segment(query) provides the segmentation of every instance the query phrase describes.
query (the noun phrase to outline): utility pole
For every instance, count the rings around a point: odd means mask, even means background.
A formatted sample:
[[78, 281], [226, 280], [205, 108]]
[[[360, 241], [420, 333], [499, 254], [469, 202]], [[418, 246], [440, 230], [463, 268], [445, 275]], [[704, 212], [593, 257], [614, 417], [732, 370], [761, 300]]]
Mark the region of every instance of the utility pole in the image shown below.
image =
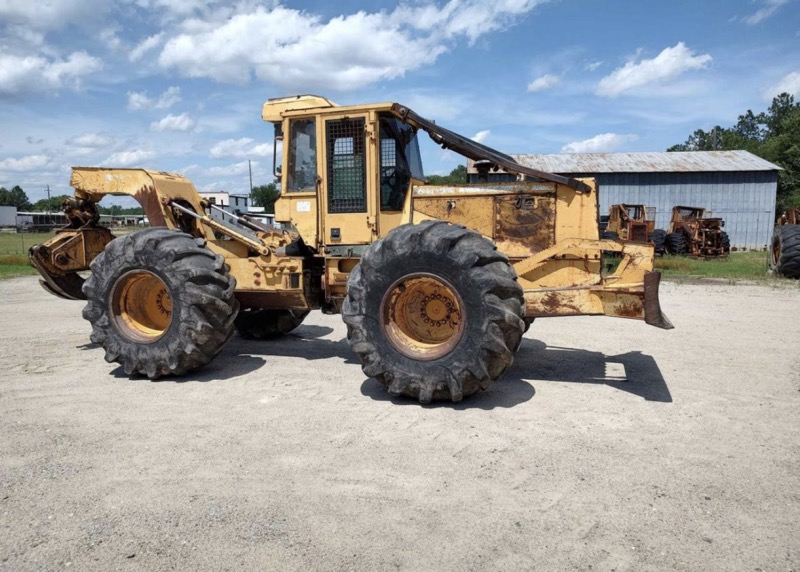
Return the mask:
[[48, 216], [48, 218], [51, 225], [53, 222], [52, 218], [50, 215], [50, 190], [49, 183], [46, 187], [47, 197], [46, 213]]
[[250, 185], [248, 195], [251, 195], [253, 188], [252, 173], [251, 162], [252, 161], [248, 160], [248, 164], [249, 176]]

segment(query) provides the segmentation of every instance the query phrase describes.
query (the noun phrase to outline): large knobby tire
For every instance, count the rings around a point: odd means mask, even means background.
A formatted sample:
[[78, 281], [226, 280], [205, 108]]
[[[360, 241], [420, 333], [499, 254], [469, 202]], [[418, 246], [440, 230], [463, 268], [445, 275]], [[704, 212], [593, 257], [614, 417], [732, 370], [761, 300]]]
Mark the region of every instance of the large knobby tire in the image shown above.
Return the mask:
[[663, 255], [665, 252], [665, 243], [667, 234], [665, 230], [661, 229], [655, 229], [649, 236], [650, 241], [654, 246], [654, 251], [656, 255]]
[[730, 253], [731, 248], [729, 235], [724, 231], [720, 231], [720, 244], [725, 254]]
[[180, 375], [207, 363], [215, 357], [233, 332], [233, 325], [239, 306], [234, 296], [235, 281], [228, 273], [224, 260], [207, 249], [203, 240], [175, 230], [156, 228], [141, 231], [113, 240], [91, 264], [91, 275], [84, 284], [83, 291], [89, 301], [82, 314], [92, 325], [91, 340], [105, 348], [105, 361], [121, 363], [126, 374], [146, 374], [151, 380], [169, 374]]
[[770, 265], [774, 272], [789, 278], [800, 278], [800, 225], [781, 225], [776, 227], [773, 235], [770, 256]]
[[686, 235], [682, 232], [675, 232], [666, 235], [665, 242], [666, 251], [671, 254], [676, 255], [684, 255], [688, 253], [688, 247]]
[[284, 309], [247, 309], [240, 311], [234, 323], [235, 328], [241, 337], [260, 340], [276, 338], [287, 334], [299, 326], [310, 311], [295, 311]]
[[507, 259], [492, 243], [476, 232], [440, 221], [428, 221], [399, 227], [370, 247], [350, 275], [346, 300], [343, 307], [343, 318], [348, 328], [348, 342], [361, 361], [364, 373], [387, 386], [390, 394], [414, 397], [424, 404], [434, 400], [460, 401], [464, 397], [488, 388], [511, 364], [525, 328], [523, 318], [523, 292]]

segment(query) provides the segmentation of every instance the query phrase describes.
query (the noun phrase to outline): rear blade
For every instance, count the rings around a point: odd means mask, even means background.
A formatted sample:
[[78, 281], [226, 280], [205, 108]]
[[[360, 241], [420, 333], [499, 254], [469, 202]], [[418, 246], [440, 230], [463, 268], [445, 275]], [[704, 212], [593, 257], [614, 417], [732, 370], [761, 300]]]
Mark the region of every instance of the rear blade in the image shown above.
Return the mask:
[[670, 320], [664, 315], [660, 307], [659, 294], [659, 287], [661, 276], [660, 272], [646, 272], [644, 277], [645, 313], [645, 322], [650, 325], [664, 329], [673, 329], [674, 327]]

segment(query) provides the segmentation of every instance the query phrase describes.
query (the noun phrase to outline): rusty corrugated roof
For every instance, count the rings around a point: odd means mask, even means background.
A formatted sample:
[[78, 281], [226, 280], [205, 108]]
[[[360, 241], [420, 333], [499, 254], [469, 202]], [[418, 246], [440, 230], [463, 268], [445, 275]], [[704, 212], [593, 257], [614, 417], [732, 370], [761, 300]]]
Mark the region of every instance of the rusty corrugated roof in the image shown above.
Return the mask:
[[[779, 167], [747, 151], [737, 150], [731, 151], [659, 152], [627, 153], [613, 153], [513, 154], [513, 158], [522, 165], [542, 171], [561, 174], [570, 173], [574, 174], [650, 172], [679, 172], [764, 171], [783, 170]], [[468, 164], [469, 173], [476, 173], [470, 160]]]

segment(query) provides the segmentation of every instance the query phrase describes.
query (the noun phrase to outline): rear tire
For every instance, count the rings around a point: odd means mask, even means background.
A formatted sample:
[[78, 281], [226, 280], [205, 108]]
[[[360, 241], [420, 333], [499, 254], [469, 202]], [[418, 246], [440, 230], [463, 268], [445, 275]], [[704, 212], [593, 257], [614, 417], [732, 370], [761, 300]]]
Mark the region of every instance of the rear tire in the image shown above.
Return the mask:
[[91, 275], [84, 284], [83, 291], [88, 301], [82, 316], [92, 324], [91, 340], [105, 348], [105, 361], [121, 363], [126, 374], [146, 374], [151, 380], [169, 374], [180, 375], [208, 363], [218, 354], [233, 331], [233, 323], [239, 307], [234, 295], [235, 280], [228, 274], [223, 259], [204, 247], [205, 241], [175, 230], [156, 228], [141, 231], [113, 240], [91, 264]]
[[770, 265], [775, 273], [790, 278], [800, 278], [800, 225], [782, 225], [776, 227], [773, 236], [772, 243], [772, 247], [770, 251]]
[[276, 338], [289, 333], [300, 325], [310, 311], [294, 311], [283, 309], [247, 309], [240, 311], [234, 323], [236, 331], [243, 338], [260, 340]]
[[730, 253], [731, 248], [729, 235], [725, 232], [721, 230], [720, 237], [720, 243], [724, 253], [726, 254]]
[[507, 259], [492, 243], [476, 232], [440, 221], [426, 221], [420, 224], [400, 226], [370, 247], [350, 275], [347, 296], [343, 308], [343, 318], [348, 328], [348, 342], [361, 361], [363, 372], [388, 387], [390, 394], [414, 397], [422, 403], [438, 400], [460, 401], [464, 397], [486, 389], [511, 365], [525, 328], [523, 318], [523, 292]]
[[676, 255], [684, 255], [688, 253], [688, 247], [686, 237], [683, 232], [674, 232], [666, 235], [665, 243], [666, 251], [671, 254]]
[[661, 229], [655, 229], [650, 235], [650, 240], [654, 246], [654, 250], [656, 255], [663, 255], [665, 252], [665, 243], [667, 234], [665, 230]]

